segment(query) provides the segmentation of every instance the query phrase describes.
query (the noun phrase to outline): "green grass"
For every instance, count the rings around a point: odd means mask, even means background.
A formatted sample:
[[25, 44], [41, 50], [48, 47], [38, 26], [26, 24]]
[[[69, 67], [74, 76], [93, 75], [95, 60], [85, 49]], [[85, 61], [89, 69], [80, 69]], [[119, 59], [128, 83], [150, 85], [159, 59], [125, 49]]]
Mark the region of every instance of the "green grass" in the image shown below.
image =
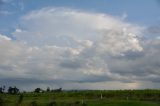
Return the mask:
[[88, 102], [89, 106], [160, 106], [158, 104], [150, 102], [140, 101], [120, 101], [116, 100], [114, 101], [102, 101], [89, 103]]
[[[151, 102], [141, 101], [117, 101], [119, 100], [113, 101], [115, 100], [110, 101], [106, 101], [102, 100], [104, 101], [94, 100], [96, 101], [92, 100], [87, 101], [83, 102], [88, 106], [160, 106], [159, 104]], [[57, 105], [55, 106], [83, 106], [81, 102], [80, 100], [78, 104], [76, 104], [76, 101], [65, 101], [61, 100], [63, 101], [55, 101]], [[46, 106], [50, 103], [49, 102], [37, 100], [37, 102], [38, 106]], [[19, 106], [30, 106], [30, 102], [24, 102]], [[7, 104], [6, 106], [15, 106], [15, 104], [13, 103], [9, 103], [11, 104]]]
[[[46, 93], [24, 93], [23, 95], [23, 99], [21, 103], [18, 103], [20, 96], [20, 95], [0, 94], [0, 106], [34, 106], [30, 104], [32, 103], [33, 105], [34, 103], [38, 105], [36, 106], [160, 106], [160, 91], [158, 90], [119, 90], [115, 91], [88, 91], [68, 92], [62, 92], [58, 93], [54, 92]], [[55, 104], [57, 105], [48, 105], [52, 103], [53, 104], [57, 103]], [[103, 96], [102, 100], [101, 98], [101, 93]]]

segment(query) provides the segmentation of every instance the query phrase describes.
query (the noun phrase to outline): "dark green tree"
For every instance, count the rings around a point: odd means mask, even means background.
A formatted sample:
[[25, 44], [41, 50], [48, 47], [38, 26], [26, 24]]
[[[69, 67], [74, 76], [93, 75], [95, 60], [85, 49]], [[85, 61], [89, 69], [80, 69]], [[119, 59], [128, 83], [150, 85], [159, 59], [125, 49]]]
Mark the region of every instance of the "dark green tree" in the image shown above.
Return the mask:
[[36, 93], [40, 93], [42, 91], [41, 88], [37, 88], [33, 91]]
[[11, 85], [8, 89], [8, 93], [11, 94], [18, 94], [19, 93], [19, 89], [15, 86], [16, 87], [11, 87]]
[[4, 88], [0, 87], [0, 93], [3, 93], [3, 89]]
[[46, 92], [50, 92], [50, 88], [48, 87], [47, 86]]

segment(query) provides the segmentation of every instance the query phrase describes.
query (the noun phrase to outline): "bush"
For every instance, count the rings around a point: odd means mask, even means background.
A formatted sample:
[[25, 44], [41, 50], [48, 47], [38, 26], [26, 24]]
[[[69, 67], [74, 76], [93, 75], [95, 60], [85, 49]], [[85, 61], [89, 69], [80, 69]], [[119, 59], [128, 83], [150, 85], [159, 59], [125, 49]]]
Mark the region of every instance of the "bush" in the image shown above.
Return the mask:
[[75, 104], [78, 105], [80, 104], [80, 101], [76, 101]]
[[38, 106], [36, 101], [32, 101], [30, 104], [30, 106]]
[[56, 106], [58, 104], [54, 101], [50, 102], [47, 106]]
[[4, 102], [2, 98], [0, 98], [0, 106], [5, 106]]
[[87, 106], [87, 104], [85, 103], [83, 103], [82, 106]]

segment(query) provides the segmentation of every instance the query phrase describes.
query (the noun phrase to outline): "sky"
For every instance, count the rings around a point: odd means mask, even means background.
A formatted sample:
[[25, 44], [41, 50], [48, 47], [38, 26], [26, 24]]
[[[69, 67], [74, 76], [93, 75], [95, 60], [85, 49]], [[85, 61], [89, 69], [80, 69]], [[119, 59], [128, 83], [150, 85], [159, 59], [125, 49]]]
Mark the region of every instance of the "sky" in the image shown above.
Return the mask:
[[48, 87], [53, 88], [57, 88], [61, 87], [64, 89], [96, 89], [100, 90], [109, 89], [160, 89], [160, 9], [160, 0], [80, 0], [0, 0], [0, 83], [2, 87], [3, 85], [10, 86], [16, 86], [23, 90], [31, 90], [37, 87], [45, 89]]

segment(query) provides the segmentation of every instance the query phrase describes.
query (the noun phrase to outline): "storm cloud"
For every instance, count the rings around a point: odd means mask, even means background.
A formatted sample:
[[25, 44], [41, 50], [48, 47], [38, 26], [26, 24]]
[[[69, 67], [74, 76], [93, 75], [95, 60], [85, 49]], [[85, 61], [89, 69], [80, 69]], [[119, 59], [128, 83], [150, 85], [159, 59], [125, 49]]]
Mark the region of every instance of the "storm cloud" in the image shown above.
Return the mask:
[[[14, 40], [4, 35], [0, 34], [0, 77], [3, 82], [7, 79], [11, 82], [16, 80], [17, 85], [21, 85], [23, 81], [28, 85], [34, 85], [31, 80], [34, 80], [40, 86], [60, 86], [68, 89], [72, 89], [78, 87], [81, 89], [127, 89], [149, 87], [156, 85], [155, 87], [160, 87], [155, 84], [159, 83], [160, 75], [159, 71], [160, 67], [160, 59], [159, 55], [160, 51], [160, 40], [156, 39], [148, 40], [143, 38], [143, 32], [145, 27], [127, 22], [119, 17], [112, 16], [108, 14], [82, 11], [68, 8], [55, 8], [49, 7], [33, 11], [25, 15], [19, 20], [20, 28], [18, 28], [12, 33], [15, 38]], [[105, 85], [110, 83], [114, 84], [109, 87]]]

